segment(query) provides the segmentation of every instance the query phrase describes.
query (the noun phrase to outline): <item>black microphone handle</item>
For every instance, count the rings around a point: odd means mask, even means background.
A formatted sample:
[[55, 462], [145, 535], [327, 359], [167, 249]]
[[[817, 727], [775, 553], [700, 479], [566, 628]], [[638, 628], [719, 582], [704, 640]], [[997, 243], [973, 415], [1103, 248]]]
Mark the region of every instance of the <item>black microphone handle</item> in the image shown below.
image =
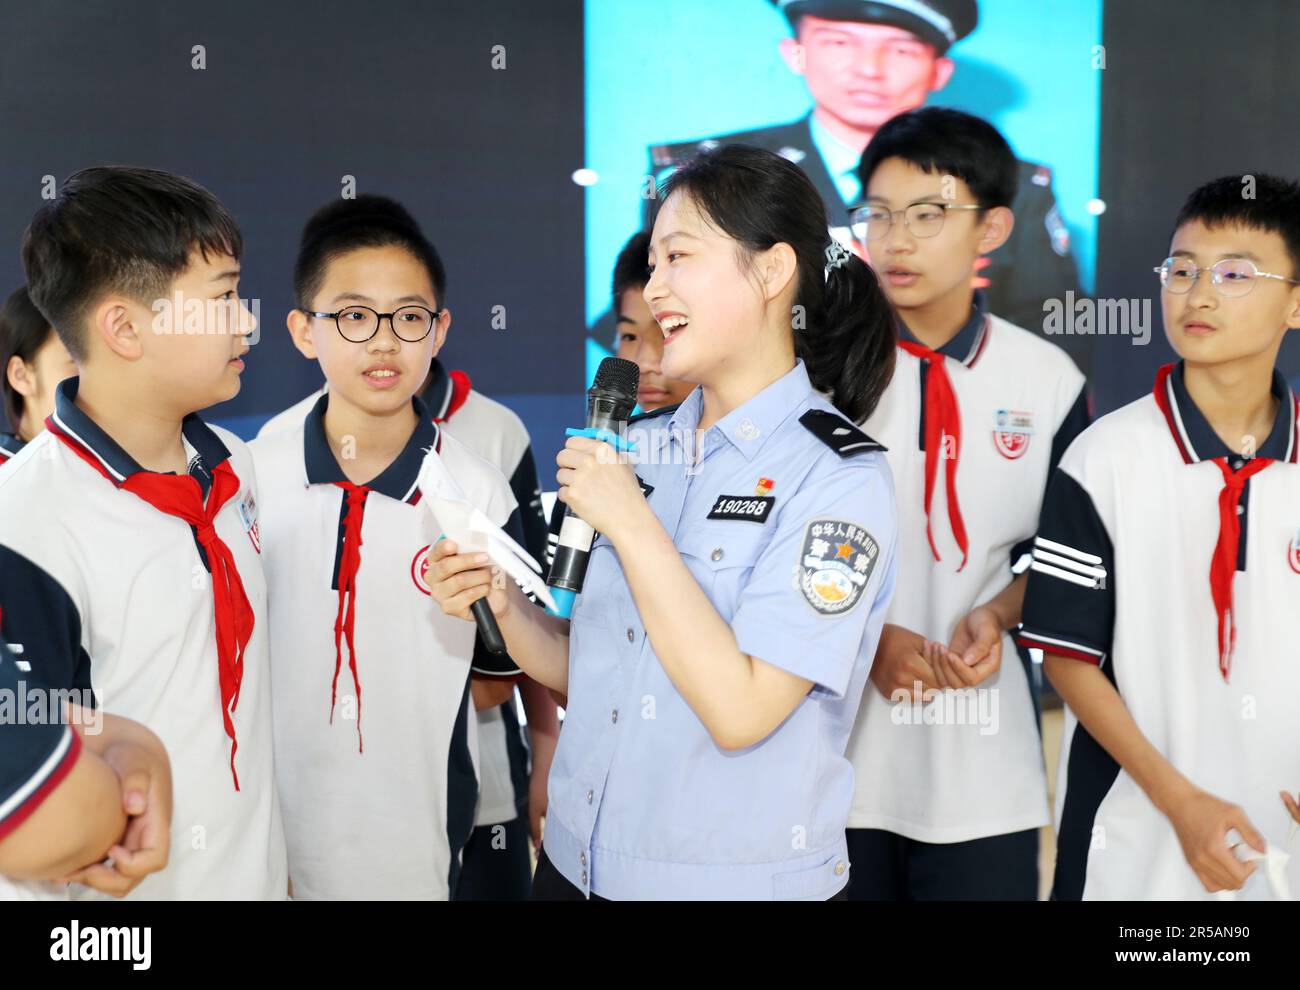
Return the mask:
[[478, 600], [471, 607], [471, 612], [474, 617], [475, 623], [486, 650], [495, 655], [503, 655], [507, 653], [507, 648], [494, 614], [486, 597]]
[[[593, 529], [590, 537], [583, 537], [581, 547], [561, 542], [557, 543], [547, 580], [548, 586], [576, 593], [581, 591], [588, 562], [591, 544], [596, 534]], [[593, 388], [590, 394], [587, 427], [599, 430], [607, 430], [619, 436], [625, 433], [629, 416], [635, 405], [635, 396]], [[586, 524], [567, 504], [563, 513], [563, 520], [575, 519]], [[559, 536], [564, 537], [563, 524]]]

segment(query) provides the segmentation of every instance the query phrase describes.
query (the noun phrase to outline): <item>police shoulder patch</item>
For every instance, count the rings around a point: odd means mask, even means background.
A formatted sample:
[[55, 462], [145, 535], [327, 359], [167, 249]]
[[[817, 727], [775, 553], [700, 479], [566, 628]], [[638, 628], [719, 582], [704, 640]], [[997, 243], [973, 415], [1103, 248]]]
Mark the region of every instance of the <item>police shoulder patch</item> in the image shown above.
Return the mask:
[[800, 423], [820, 440], [842, 457], [846, 457], [871, 451], [884, 451], [888, 449], [870, 437], [842, 416], [825, 410], [810, 409], [800, 417]]
[[833, 519], [818, 519], [808, 524], [801, 546], [800, 558], [797, 566], [800, 590], [806, 602], [817, 614], [829, 616], [847, 614], [862, 597], [879, 555], [879, 547], [873, 536], [861, 527], [849, 522]]

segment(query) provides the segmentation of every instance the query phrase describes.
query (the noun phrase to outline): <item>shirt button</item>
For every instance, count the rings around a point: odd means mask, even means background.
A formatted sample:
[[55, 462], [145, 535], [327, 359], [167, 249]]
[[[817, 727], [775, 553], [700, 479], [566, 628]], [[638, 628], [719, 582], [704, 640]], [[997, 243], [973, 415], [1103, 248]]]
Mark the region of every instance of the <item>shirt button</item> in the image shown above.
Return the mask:
[[723, 549], [719, 547], [714, 549], [711, 554], [712, 561], [716, 562], [721, 560], [724, 555]]
[[586, 795], [587, 804], [591, 804], [593, 801], [594, 795], [593, 791], [589, 790]]
[[585, 852], [580, 853], [580, 864], [584, 866], [587, 864], [587, 858]]
[[629, 643], [633, 643], [635, 639], [635, 634], [633, 629], [630, 627], [626, 630], [627, 638]]
[[837, 876], [842, 875], [847, 869], [845, 862], [841, 860], [837, 862], [834, 868], [834, 871]]
[[588, 881], [588, 875], [585, 869], [581, 874], [581, 883], [584, 887]]
[[613, 723], [617, 723], [618, 719], [618, 709], [612, 710], [611, 719]]

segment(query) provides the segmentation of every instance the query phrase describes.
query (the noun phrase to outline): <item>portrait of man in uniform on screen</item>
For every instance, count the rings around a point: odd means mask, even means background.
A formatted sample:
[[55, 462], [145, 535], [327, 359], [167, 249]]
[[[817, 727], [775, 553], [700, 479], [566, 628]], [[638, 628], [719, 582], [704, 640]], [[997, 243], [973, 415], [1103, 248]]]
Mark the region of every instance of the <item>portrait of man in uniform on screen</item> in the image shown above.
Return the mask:
[[[649, 172], [658, 180], [701, 151], [728, 142], [766, 147], [800, 166], [823, 195], [834, 238], [853, 248], [847, 211], [863, 202], [856, 166], [875, 131], [893, 116], [918, 107], [947, 84], [956, 66], [947, 54], [951, 45], [970, 34], [978, 23], [977, 0], [767, 0], [785, 15], [793, 34], [780, 42], [780, 54], [787, 66], [804, 80], [814, 107], [799, 120], [758, 129], [651, 147]], [[1042, 334], [1045, 298], [1064, 298], [1068, 289], [1082, 295], [1066, 229], [1051, 189], [1051, 170], [1046, 165], [1020, 161], [1018, 190], [1012, 208], [1017, 221], [1008, 242], [981, 261], [975, 284], [984, 287], [990, 309], [1026, 329]], [[1092, 342], [1090, 337], [1052, 338], [1067, 348], [1086, 372], [1087, 357], [1073, 351]]]

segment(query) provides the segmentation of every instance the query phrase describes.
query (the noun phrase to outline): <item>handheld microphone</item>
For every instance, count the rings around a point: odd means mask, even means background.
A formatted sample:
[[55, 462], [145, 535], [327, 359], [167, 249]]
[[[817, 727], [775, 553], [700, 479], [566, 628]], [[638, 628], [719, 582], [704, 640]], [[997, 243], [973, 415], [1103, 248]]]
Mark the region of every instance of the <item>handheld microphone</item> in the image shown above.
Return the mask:
[[474, 618], [483, 646], [488, 652], [498, 656], [506, 654], [507, 648], [495, 616], [486, 598], [481, 598], [471, 606], [471, 613]]
[[[635, 362], [615, 357], [607, 357], [601, 362], [588, 395], [587, 430], [592, 431], [608, 431], [619, 437], [623, 436], [631, 411], [635, 406], [639, 380], [639, 368]], [[566, 619], [571, 616], [575, 597], [582, 589], [595, 531], [566, 505], [561, 527], [547, 582], [557, 605], [556, 615]]]

